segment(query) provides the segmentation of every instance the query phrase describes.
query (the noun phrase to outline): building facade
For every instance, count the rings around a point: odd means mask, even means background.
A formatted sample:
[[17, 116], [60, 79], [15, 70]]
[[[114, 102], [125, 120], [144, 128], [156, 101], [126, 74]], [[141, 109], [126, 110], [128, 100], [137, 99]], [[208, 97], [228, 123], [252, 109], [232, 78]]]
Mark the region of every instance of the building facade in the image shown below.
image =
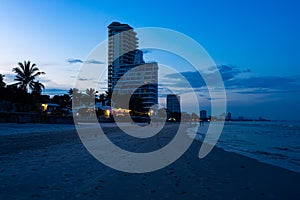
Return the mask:
[[112, 22], [108, 27], [108, 37], [109, 35], [108, 44], [108, 90], [112, 91], [118, 80], [121, 76], [133, 67], [132, 65], [135, 59], [135, 50], [137, 50], [138, 44], [138, 40], [134, 31], [132, 27], [126, 24], [122, 24], [118, 22]]
[[[113, 22], [108, 27], [108, 34], [109, 38], [108, 43], [108, 90], [122, 95], [132, 95], [137, 98], [141, 99], [144, 111], [147, 112], [151, 106], [158, 103], [158, 64], [155, 62], [145, 63], [143, 56], [143, 51], [138, 49], [138, 40], [137, 35], [133, 28], [127, 24], [122, 24], [118, 22]], [[113, 102], [112, 105], [114, 108]]]
[[168, 113], [179, 113], [181, 112], [180, 105], [180, 96], [174, 94], [170, 94], [168, 95], [167, 96], [167, 107]]
[[205, 110], [201, 110], [200, 113], [200, 119], [204, 121], [208, 120], [207, 119], [207, 111]]

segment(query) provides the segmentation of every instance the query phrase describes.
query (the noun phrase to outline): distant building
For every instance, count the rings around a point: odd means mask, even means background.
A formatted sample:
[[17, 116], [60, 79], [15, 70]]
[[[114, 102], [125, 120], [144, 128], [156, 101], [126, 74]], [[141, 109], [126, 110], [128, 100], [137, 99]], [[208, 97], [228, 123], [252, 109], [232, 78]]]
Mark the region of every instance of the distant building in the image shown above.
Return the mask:
[[181, 114], [180, 101], [180, 96], [178, 96], [174, 94], [171, 94], [167, 95], [167, 117], [168, 119], [172, 118], [172, 121], [180, 121], [181, 117], [180, 118]]
[[[147, 112], [151, 106], [158, 103], [158, 88], [157, 84], [158, 80], [158, 65], [156, 62], [146, 63], [143, 58], [143, 52], [138, 49], [138, 40], [137, 35], [133, 28], [127, 24], [122, 24], [118, 22], [112, 22], [108, 27], [108, 34], [109, 38], [108, 43], [108, 90], [112, 92], [116, 90], [118, 94], [126, 95], [127, 94], [137, 97], [142, 100], [142, 103], [144, 111]], [[123, 77], [126, 72], [127, 77]], [[117, 82], [119, 87], [116, 88]], [[119, 80], [123, 80], [120, 82]]]
[[205, 121], [207, 120], [207, 111], [205, 110], [201, 110], [200, 113], [200, 120]]
[[226, 120], [231, 121], [232, 120], [232, 116], [231, 112], [228, 112], [227, 117], [226, 115]]
[[167, 108], [168, 112], [173, 113], [179, 113], [181, 112], [180, 105], [180, 96], [178, 96], [174, 94], [170, 94], [168, 95], [167, 96]]

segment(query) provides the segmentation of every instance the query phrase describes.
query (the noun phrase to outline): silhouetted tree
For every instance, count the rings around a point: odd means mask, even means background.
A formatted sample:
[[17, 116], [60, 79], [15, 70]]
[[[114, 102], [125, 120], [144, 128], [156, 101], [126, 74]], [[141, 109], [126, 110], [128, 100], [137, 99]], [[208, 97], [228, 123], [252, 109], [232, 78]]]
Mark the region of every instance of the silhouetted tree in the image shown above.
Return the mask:
[[71, 97], [72, 101], [73, 101], [73, 105], [78, 106], [80, 105], [82, 94], [80, 93], [78, 88], [71, 88], [68, 92]]
[[[4, 75], [0, 74], [0, 110], [8, 109], [7, 108], [7, 106], [2, 106], [1, 104], [2, 100], [6, 100], [7, 96], [7, 88], [6, 90], [5, 85], [6, 85], [3, 79]], [[6, 108], [1, 108], [4, 107]]]
[[69, 95], [65, 94], [63, 95], [56, 95], [52, 97], [51, 102], [59, 105], [62, 107], [70, 108], [71, 106], [71, 97]]
[[111, 106], [111, 104], [112, 92], [113, 91], [109, 90], [104, 92], [107, 94], [105, 94], [105, 98], [108, 102], [108, 106]]
[[97, 93], [98, 93], [95, 89], [91, 88], [88, 89], [87, 88], [85, 92], [89, 97], [94, 99], [96, 94]]
[[31, 94], [36, 95], [34, 96], [41, 95], [43, 89], [45, 88], [43, 84], [38, 81], [34, 82], [32, 84], [32, 90]]
[[181, 118], [178, 118], [182, 121], [188, 122], [192, 121], [192, 115], [194, 114], [190, 115], [189, 113], [183, 112], [181, 113], [181, 117], [179, 116]]
[[0, 74], [0, 88], [4, 88], [6, 86], [6, 82], [5, 84], [4, 79], [5, 75]]
[[199, 120], [199, 116], [195, 113], [193, 112], [191, 115], [192, 120], [194, 121], [198, 121]]
[[85, 104], [85, 105], [90, 106], [94, 104], [95, 102], [96, 97], [96, 93], [98, 93], [95, 89], [91, 88], [87, 88], [89, 89], [86, 89], [85, 93], [86, 94], [81, 96], [82, 100]]
[[105, 106], [105, 94], [103, 93], [101, 93], [99, 97], [100, 99], [101, 104], [102, 102], [102, 106]]
[[19, 82], [16, 83], [22, 90], [27, 91], [28, 87], [32, 90], [34, 89], [34, 83], [35, 78], [42, 74], [45, 74], [45, 72], [40, 72], [39, 70], [34, 63], [32, 65], [30, 61], [24, 61], [24, 63], [19, 62], [18, 64], [19, 66], [12, 69], [14, 70], [11, 70], [17, 74], [15, 79], [14, 80]]
[[167, 113], [165, 108], [161, 108], [159, 109], [158, 110], [158, 117], [163, 118], [165, 118], [166, 120], [167, 116]]
[[22, 89], [18, 87], [16, 86], [18, 85], [7, 85], [5, 89], [4, 87], [4, 92], [5, 93], [1, 94], [1, 98], [6, 101], [9, 101], [10, 103], [8, 110], [11, 110], [21, 112], [35, 111], [35, 105], [37, 101], [37, 98], [33, 95], [28, 93]]
[[142, 98], [136, 95], [132, 95], [130, 98], [129, 103], [129, 108], [131, 111], [131, 115], [140, 115], [144, 113], [145, 113], [145, 108], [143, 107]]
[[70, 88], [68, 92], [68, 93], [71, 97], [75, 96], [80, 93], [78, 88]]

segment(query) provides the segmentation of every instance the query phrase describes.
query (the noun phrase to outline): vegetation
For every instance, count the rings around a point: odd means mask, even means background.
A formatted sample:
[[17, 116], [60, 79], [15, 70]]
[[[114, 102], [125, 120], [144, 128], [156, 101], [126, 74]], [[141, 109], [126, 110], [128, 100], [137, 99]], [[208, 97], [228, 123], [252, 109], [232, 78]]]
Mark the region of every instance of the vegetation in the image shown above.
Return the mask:
[[6, 84], [5, 85], [4, 79], [5, 75], [0, 74], [0, 88], [4, 88]]
[[32, 90], [31, 94], [32, 94], [36, 96], [41, 95], [43, 89], [45, 89], [45, 86], [43, 84], [38, 81], [34, 82], [32, 84]]
[[[103, 109], [103, 106], [111, 106], [112, 91], [107, 91], [104, 93], [99, 94], [94, 88], [88, 88], [83, 92], [76, 88], [71, 88], [67, 94], [60, 95], [56, 95], [51, 98], [47, 95], [42, 95], [42, 91], [46, 88], [38, 79], [39, 76], [45, 74], [45, 72], [41, 72], [35, 63], [31, 63], [30, 61], [24, 61], [23, 63], [19, 62], [17, 67], [14, 67], [12, 71], [16, 74], [15, 79], [16, 83], [8, 85], [4, 82], [5, 75], [0, 74], [0, 111], [31, 112], [40, 112], [42, 104], [44, 109], [47, 108], [47, 104], [51, 103], [57, 105], [51, 105], [57, 107], [58, 111], [53, 113], [64, 113], [68, 112], [73, 108], [80, 110], [85, 114], [89, 114], [93, 111], [98, 116], [109, 116], [111, 111]], [[114, 98], [113, 107], [126, 109], [129, 108], [131, 116], [140, 117], [149, 117], [148, 114], [149, 110], [144, 109], [142, 98], [137, 95], [127, 95], [115, 93]], [[162, 108], [156, 113], [157, 117], [164, 118], [169, 121], [199, 121], [199, 116], [193, 112], [190, 116], [188, 113], [168, 113], [166, 109]], [[94, 107], [96, 102], [101, 104], [96, 110]], [[129, 102], [124, 103], [124, 99], [129, 99]]]
[[35, 78], [41, 75], [46, 73], [39, 71], [38, 67], [33, 63], [32, 65], [30, 61], [24, 61], [24, 63], [18, 63], [18, 67], [14, 67], [12, 71], [16, 73], [15, 79], [14, 80], [18, 82], [11, 85], [7, 85], [4, 81], [4, 75], [0, 74], [0, 111], [10, 111], [25, 112], [36, 111], [39, 109], [37, 104], [43, 101], [43, 94], [41, 96], [42, 90], [46, 87]]
[[45, 74], [45, 72], [40, 72], [38, 68], [34, 62], [32, 65], [30, 61], [24, 61], [24, 63], [19, 62], [18, 65], [20, 66], [13, 68], [13, 70], [12, 71], [16, 73], [16, 76], [14, 80], [17, 81], [16, 85], [23, 90], [26, 91], [28, 90], [28, 86], [32, 91], [38, 91], [42, 88], [44, 88], [44, 85], [38, 82], [39, 81], [35, 82], [35, 79], [42, 74]]
[[68, 108], [71, 109], [72, 105], [72, 103], [71, 96], [67, 94], [63, 94], [65, 95], [57, 95], [53, 96], [51, 100], [49, 101], [52, 103], [57, 104], [64, 108]]

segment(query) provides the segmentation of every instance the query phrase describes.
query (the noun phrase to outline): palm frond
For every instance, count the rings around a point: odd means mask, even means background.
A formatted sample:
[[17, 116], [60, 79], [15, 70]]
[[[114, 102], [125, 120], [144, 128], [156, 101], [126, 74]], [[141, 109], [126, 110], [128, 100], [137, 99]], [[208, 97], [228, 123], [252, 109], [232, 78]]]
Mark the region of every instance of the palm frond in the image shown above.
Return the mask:
[[12, 71], [16, 73], [15, 81], [17, 81], [19, 82], [15, 84], [18, 84], [20, 88], [24, 89], [22, 90], [27, 90], [28, 85], [30, 89], [33, 89], [34, 85], [37, 87], [44, 88], [44, 85], [42, 84], [38, 81], [36, 82], [34, 81], [36, 77], [40, 75], [45, 74], [45, 72], [40, 72], [38, 68], [35, 63], [32, 63], [31, 65], [31, 61], [24, 61], [23, 63], [19, 62], [18, 65], [18, 67], [13, 68], [13, 70]]

